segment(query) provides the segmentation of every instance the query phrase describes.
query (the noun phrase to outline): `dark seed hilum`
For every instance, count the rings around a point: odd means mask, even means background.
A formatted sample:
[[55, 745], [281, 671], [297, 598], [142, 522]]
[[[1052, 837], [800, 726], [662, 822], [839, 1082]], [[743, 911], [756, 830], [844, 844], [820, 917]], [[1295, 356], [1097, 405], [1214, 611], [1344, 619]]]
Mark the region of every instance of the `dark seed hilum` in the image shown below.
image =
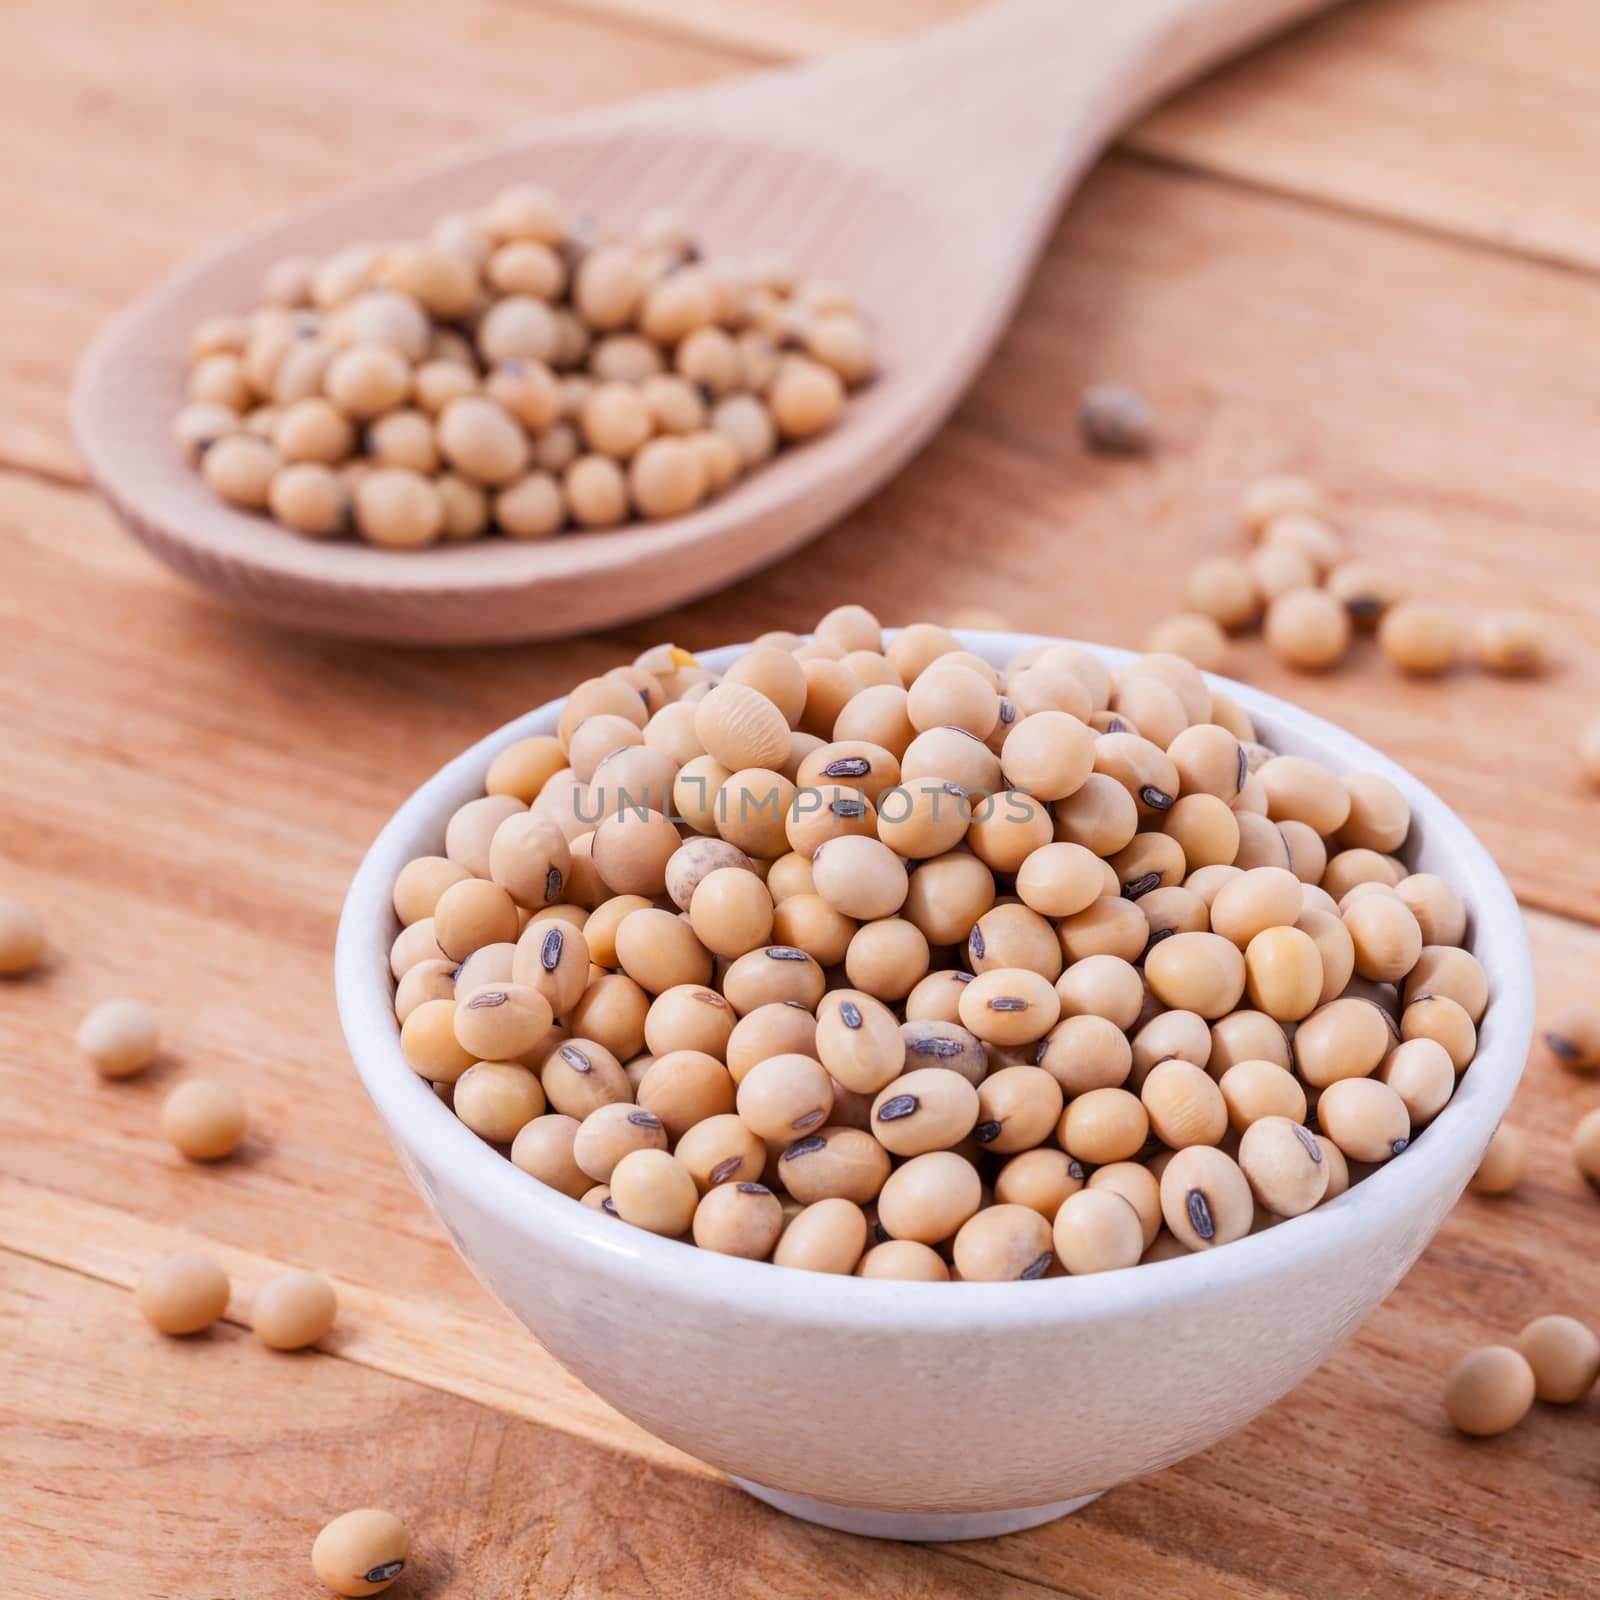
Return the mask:
[[1021, 1012], [1028, 1010], [1028, 1003], [1024, 998], [1017, 996], [998, 996], [988, 1001], [988, 1009], [1000, 1012]]
[[859, 1029], [862, 1025], [862, 1015], [859, 1009], [853, 1002], [845, 1001], [840, 1004], [839, 1010], [841, 1018], [847, 1028], [854, 1030]]
[[824, 1118], [825, 1112], [820, 1108], [816, 1108], [791, 1121], [791, 1128], [797, 1132], [803, 1132], [818, 1125]]
[[822, 775], [832, 778], [855, 777], [867, 776], [871, 769], [871, 764], [867, 759], [858, 757], [836, 759], [824, 767]]
[[1002, 1124], [994, 1119], [980, 1123], [973, 1128], [973, 1138], [981, 1144], [988, 1144], [998, 1137], [1002, 1129]]
[[557, 1054], [575, 1070], [583, 1075], [592, 1072], [592, 1064], [586, 1053], [577, 1046], [568, 1044], [560, 1047]]
[[710, 1170], [709, 1177], [710, 1186], [715, 1187], [726, 1181], [742, 1168], [744, 1160], [743, 1156], [733, 1156], [718, 1163]]
[[542, 968], [547, 972], [554, 971], [558, 965], [564, 950], [564, 935], [560, 929], [551, 929], [545, 936], [541, 945], [540, 959]]
[[838, 799], [831, 803], [830, 810], [837, 816], [844, 818], [861, 816], [865, 814], [866, 806], [864, 800]]
[[545, 887], [545, 895], [546, 901], [552, 903], [558, 900], [561, 894], [563, 883], [563, 876], [559, 868], [551, 867], [547, 873]]
[[1249, 774], [1248, 758], [1242, 743], [1238, 750], [1236, 786], [1236, 792], [1243, 793]]
[[614, 1217], [620, 1217], [613, 1200], [609, 1195], [601, 1202], [601, 1209], [608, 1214]]
[[1144, 804], [1154, 810], [1163, 811], [1170, 809], [1174, 803], [1174, 797], [1153, 785], [1144, 785], [1140, 791], [1140, 798]]
[[767, 948], [765, 953], [768, 959], [783, 961], [798, 961], [802, 962], [810, 960], [806, 953], [794, 947], [775, 945]]
[[1127, 883], [1123, 889], [1124, 897], [1135, 902], [1161, 885], [1162, 875], [1158, 870], [1143, 874]]
[[404, 1569], [405, 1563], [403, 1558], [374, 1567], [364, 1574], [363, 1581], [369, 1583], [385, 1583], [391, 1581]]
[[[1545, 1041], [1551, 1052], [1563, 1060], [1574, 1061], [1580, 1059], [1582, 1051], [1576, 1043], [1554, 1032], [1546, 1032]], [[1419, 997], [1417, 1003], [1424, 998], [1432, 998], [1431, 996]]]
[[1201, 1239], [1210, 1242], [1215, 1236], [1215, 1223], [1209, 1203], [1203, 1192], [1197, 1189], [1191, 1189], [1186, 1196], [1186, 1209], [1191, 1225], [1196, 1233]]
[[1391, 1146], [1391, 1154], [1396, 1155], [1401, 1153], [1408, 1147], [1410, 1140], [1405, 1136], [1394, 1141]]
[[652, 1129], [660, 1129], [662, 1124], [659, 1118], [654, 1114], [644, 1110], [636, 1110], [628, 1113], [628, 1120], [631, 1124]]
[[817, 1134], [792, 1142], [785, 1151], [782, 1160], [796, 1159], [826, 1148], [827, 1140]]
[[1046, 1251], [1029, 1264], [1023, 1271], [1020, 1277], [1024, 1280], [1033, 1280], [1042, 1276], [1048, 1269], [1054, 1259], [1052, 1251]]
[[986, 942], [979, 928], [975, 925], [970, 933], [969, 945], [973, 958], [977, 960], [983, 960], [986, 950]]
[[495, 1008], [506, 1004], [509, 997], [504, 991], [494, 991], [473, 996], [466, 1004], [467, 1009], [478, 1009]]
[[1316, 1137], [1299, 1124], [1291, 1124], [1294, 1134], [1314, 1164], [1321, 1164], [1324, 1158], [1320, 1145]]
[[907, 1047], [912, 1053], [946, 1059], [963, 1054], [965, 1048], [961, 1041], [940, 1036], [911, 1040]]
[[901, 1094], [884, 1103], [877, 1113], [877, 1121], [882, 1122], [889, 1122], [913, 1115], [920, 1107], [920, 1101], [917, 1096], [909, 1094]]
[[766, 1186], [760, 1183], [747, 1181], [738, 1183], [737, 1192], [745, 1194], [765, 1195], [771, 1192]]

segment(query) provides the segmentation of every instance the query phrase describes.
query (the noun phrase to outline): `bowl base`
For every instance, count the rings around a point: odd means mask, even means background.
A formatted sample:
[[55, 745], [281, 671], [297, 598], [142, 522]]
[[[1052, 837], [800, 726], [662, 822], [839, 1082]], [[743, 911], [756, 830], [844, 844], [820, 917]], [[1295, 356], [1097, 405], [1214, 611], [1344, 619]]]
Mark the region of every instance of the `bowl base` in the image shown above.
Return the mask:
[[1081, 1509], [1099, 1497], [1099, 1492], [1043, 1505], [973, 1512], [908, 1512], [849, 1507], [800, 1494], [775, 1489], [734, 1476], [731, 1481], [757, 1499], [792, 1516], [832, 1529], [862, 1536], [909, 1542], [931, 1542], [991, 1538], [1033, 1528]]

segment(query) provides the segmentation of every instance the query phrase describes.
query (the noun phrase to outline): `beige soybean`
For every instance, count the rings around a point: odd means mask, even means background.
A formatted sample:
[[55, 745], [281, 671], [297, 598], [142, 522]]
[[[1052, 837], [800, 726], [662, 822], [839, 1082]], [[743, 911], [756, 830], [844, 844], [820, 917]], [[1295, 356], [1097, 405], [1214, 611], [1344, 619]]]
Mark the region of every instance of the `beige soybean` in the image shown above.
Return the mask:
[[826, 975], [818, 962], [801, 949], [780, 944], [771, 944], [749, 952], [730, 963], [722, 973], [722, 991], [731, 1006], [743, 1017], [758, 1009], [781, 1003], [793, 1003], [809, 1013], [820, 1003], [826, 987]]
[[1060, 1003], [1051, 981], [1037, 973], [1019, 968], [1003, 968], [986, 971], [965, 987], [957, 1005], [962, 1024], [981, 1040], [996, 1045], [1015, 1045], [1043, 1038], [1059, 1019]]
[[903, 919], [891, 918], [867, 923], [852, 936], [845, 957], [846, 977], [855, 987], [878, 998], [891, 1001], [902, 1000], [929, 970], [930, 952], [927, 939], [915, 925]]
[[1088, 1188], [1092, 1191], [1116, 1194], [1126, 1201], [1139, 1218], [1143, 1245], [1147, 1249], [1153, 1244], [1162, 1228], [1163, 1219], [1161, 1210], [1158, 1178], [1150, 1168], [1136, 1161], [1113, 1163], [1097, 1169], [1089, 1179]]
[[516, 904], [507, 890], [494, 883], [476, 877], [453, 885], [440, 895], [433, 917], [434, 936], [439, 949], [449, 960], [463, 961], [481, 946], [493, 943], [514, 942], [520, 931]]
[[1037, 1065], [1053, 1077], [1065, 1094], [1078, 1095], [1093, 1089], [1122, 1086], [1129, 1078], [1133, 1064], [1133, 1052], [1125, 1033], [1113, 1020], [1091, 1013], [1065, 1016], [1046, 1037], [1037, 1055]]
[[1269, 929], [1294, 925], [1301, 912], [1304, 896], [1299, 880], [1285, 869], [1277, 867], [1257, 867], [1224, 884], [1210, 902], [1210, 919], [1212, 932], [1230, 941], [1243, 951], [1259, 933]]
[[225, 1313], [231, 1289], [224, 1270], [208, 1257], [192, 1253], [178, 1253], [152, 1262], [141, 1272], [135, 1293], [135, 1304], [146, 1321], [160, 1332], [174, 1336], [185, 1336], [206, 1330]]
[[711, 1189], [700, 1198], [691, 1222], [694, 1242], [701, 1248], [750, 1260], [764, 1260], [771, 1255], [783, 1230], [783, 1208], [775, 1195], [760, 1182], [730, 1182]]
[[1042, 1067], [1015, 1064], [992, 1071], [977, 1087], [978, 1117], [971, 1134], [979, 1145], [998, 1154], [1013, 1154], [1031, 1148], [1047, 1140], [1062, 1114], [1063, 1090], [1054, 1077]]
[[318, 1579], [334, 1593], [344, 1596], [369, 1596], [385, 1590], [404, 1570], [410, 1552], [411, 1536], [404, 1523], [387, 1511], [371, 1508], [349, 1511], [329, 1522], [319, 1533], [312, 1547], [311, 1562]]
[[575, 1161], [573, 1151], [580, 1123], [575, 1116], [551, 1113], [534, 1118], [518, 1132], [512, 1144], [510, 1158], [514, 1165], [561, 1193], [575, 1199], [581, 1197], [591, 1185], [591, 1179]]
[[847, 1275], [854, 1273], [867, 1245], [869, 1232], [867, 1220], [859, 1205], [844, 1197], [827, 1197], [807, 1205], [789, 1221], [777, 1243], [772, 1259], [778, 1265], [802, 1270]]
[[1423, 994], [1446, 996], [1461, 1005], [1475, 1026], [1481, 1023], [1489, 1001], [1488, 979], [1482, 967], [1470, 952], [1454, 947], [1425, 945], [1405, 980], [1403, 998], [1407, 1006]]
[[1275, 1062], [1258, 1059], [1247, 1059], [1233, 1063], [1219, 1077], [1218, 1086], [1227, 1108], [1229, 1121], [1235, 1132], [1242, 1133], [1254, 1123], [1268, 1117], [1282, 1117], [1299, 1124], [1306, 1120], [1307, 1099], [1303, 1088], [1291, 1072]]
[[1320, 1007], [1297, 1028], [1293, 1046], [1296, 1069], [1307, 1084], [1320, 1090], [1345, 1079], [1363, 1078], [1376, 1070], [1396, 1040], [1392, 1022], [1377, 1006], [1362, 998], [1348, 997], [1335, 1000]]
[[1466, 1070], [1476, 1052], [1477, 1038], [1476, 1030], [1466, 1011], [1456, 1002], [1444, 996], [1419, 996], [1406, 1007], [1400, 1018], [1400, 1036], [1405, 1041], [1428, 1039], [1443, 1047], [1457, 1073]]
[[822, 1198], [841, 1197], [863, 1205], [877, 1198], [889, 1174], [890, 1160], [887, 1152], [864, 1130], [834, 1124], [801, 1136], [786, 1147], [777, 1164], [777, 1174], [790, 1195], [807, 1205]]
[[77, 1048], [99, 1076], [114, 1079], [126, 1078], [142, 1070], [154, 1059], [160, 1048], [160, 1022], [156, 1011], [145, 1002], [133, 999], [118, 999], [101, 1003], [83, 1019], [75, 1033]]
[[1215, 1146], [1195, 1145], [1176, 1153], [1159, 1176], [1162, 1211], [1168, 1228], [1189, 1250], [1208, 1250], [1246, 1236], [1254, 1221], [1254, 1197], [1249, 1183], [1237, 1162]]
[[628, 1155], [642, 1151], [665, 1152], [669, 1141], [661, 1119], [653, 1113], [629, 1102], [619, 1101], [597, 1107], [584, 1117], [574, 1137], [572, 1149], [573, 1160], [592, 1182], [612, 1184], [616, 1167]]
[[466, 1069], [455, 1082], [452, 1104], [459, 1120], [485, 1140], [499, 1144], [510, 1144], [525, 1125], [545, 1113], [546, 1101], [538, 1075], [520, 1063], [507, 1061], [480, 1061]]
[[807, 1055], [792, 1053], [773, 1056], [752, 1066], [738, 1083], [736, 1105], [741, 1121], [763, 1139], [787, 1144], [826, 1123], [833, 1106], [833, 1080], [819, 1061]]
[[1419, 1127], [1431, 1120], [1448, 1102], [1455, 1088], [1456, 1067], [1445, 1047], [1430, 1038], [1414, 1038], [1396, 1045], [1380, 1068], [1379, 1078], [1403, 1100], [1412, 1128]]
[[1106, 1019], [1120, 1032], [1132, 1028], [1140, 1013], [1145, 995], [1143, 979], [1132, 963], [1110, 955], [1094, 955], [1079, 961], [1068, 967], [1055, 984], [1063, 1019], [1084, 1015]]
[[1460, 648], [1459, 627], [1447, 611], [1431, 603], [1409, 599], [1398, 601], [1384, 610], [1377, 632], [1379, 647], [1394, 665], [1406, 674], [1416, 676], [1435, 676], [1447, 671], [1456, 663]]
[[454, 1028], [458, 1043], [480, 1061], [510, 1061], [534, 1049], [554, 1021], [552, 1006], [546, 995], [536, 988], [515, 983], [489, 983], [463, 989], [458, 976]]
[[251, 1326], [258, 1339], [270, 1348], [282, 1351], [299, 1350], [313, 1345], [330, 1330], [337, 1314], [337, 1295], [332, 1285], [319, 1274], [307, 1271], [292, 1271], [272, 1277], [253, 1295], [250, 1310]]
[[1064, 1199], [1055, 1216], [1051, 1232], [1053, 1252], [1066, 1273], [1076, 1276], [1120, 1269], [1136, 1265], [1144, 1249], [1143, 1230], [1139, 1216], [1126, 1199], [1108, 1189], [1085, 1189]]
[[669, 1238], [677, 1238], [689, 1232], [700, 1198], [695, 1180], [686, 1166], [663, 1148], [635, 1148], [620, 1156], [609, 1175], [610, 1203], [620, 1218], [632, 1225]]
[[910, 1240], [887, 1240], [868, 1249], [859, 1262], [855, 1273], [858, 1277], [893, 1281], [948, 1282], [950, 1277], [949, 1269], [941, 1257], [930, 1247]]
[[1493, 1436], [1510, 1430], [1528, 1413], [1536, 1394], [1536, 1377], [1526, 1357], [1512, 1346], [1484, 1346], [1465, 1355], [1451, 1371], [1446, 1381], [1444, 1403], [1450, 1421], [1459, 1431], [1474, 1436]]
[[1034, 1210], [1047, 1221], [1053, 1221], [1064, 1201], [1084, 1188], [1086, 1179], [1084, 1166], [1062, 1150], [1040, 1147], [1013, 1155], [995, 1177], [994, 1192], [997, 1203], [1024, 1205]]
[[1592, 1184], [1600, 1187], [1600, 1107], [1581, 1118], [1573, 1132], [1572, 1147], [1575, 1163], [1580, 1173]]
[[46, 945], [44, 925], [36, 911], [23, 901], [9, 897], [0, 897], [0, 976], [18, 976], [32, 969], [42, 958]]
[[962, 1156], [950, 1151], [935, 1151], [912, 1157], [888, 1175], [877, 1196], [879, 1220], [890, 1237], [934, 1246], [953, 1237], [982, 1206], [982, 1185], [976, 1168]]
[[1260, 1011], [1245, 1009], [1233, 1012], [1210, 1024], [1211, 1050], [1206, 1065], [1219, 1076], [1236, 1063], [1249, 1060], [1263, 1060], [1287, 1070], [1292, 1066], [1289, 1043], [1283, 1026]]
[[[1570, 1005], [1543, 1030], [1544, 1043], [1552, 1055], [1563, 1065], [1576, 1071], [1588, 1071], [1600, 1067], [1600, 1007], [1583, 1001]], [[1440, 996], [1428, 996], [1436, 1001]]]
[[1234, 1009], [1245, 990], [1245, 958], [1236, 945], [1217, 933], [1178, 933], [1157, 944], [1146, 957], [1146, 981], [1157, 998], [1170, 1007], [1191, 1011], [1211, 1021]]
[[1257, 1202], [1278, 1217], [1299, 1216], [1319, 1203], [1327, 1192], [1330, 1170], [1318, 1139], [1295, 1118], [1270, 1114], [1252, 1121], [1244, 1128], [1238, 1150], [1238, 1163]]
[[1512, 1191], [1526, 1174], [1530, 1158], [1526, 1137], [1517, 1127], [1502, 1123], [1491, 1137], [1469, 1186], [1474, 1192], [1492, 1196], [1502, 1196]]
[[546, 1059], [540, 1070], [540, 1083], [551, 1107], [556, 1111], [581, 1121], [603, 1105], [632, 1102], [634, 1090], [617, 1056], [599, 1041], [582, 1034], [564, 1040]]
[[1264, 623], [1264, 634], [1269, 647], [1286, 664], [1305, 671], [1324, 671], [1336, 665], [1348, 651], [1353, 628], [1346, 608], [1335, 596], [1315, 587], [1299, 587], [1286, 590], [1270, 600]]
[[1534, 1374], [1536, 1396], [1547, 1403], [1572, 1404], [1584, 1399], [1600, 1377], [1600, 1339], [1593, 1330], [1572, 1316], [1550, 1314], [1539, 1317], [1525, 1325], [1516, 1338], [1515, 1348], [1522, 1354]]
[[985, 1208], [967, 1220], [955, 1236], [952, 1251], [955, 1268], [964, 1282], [999, 1282], [1030, 1280], [1043, 1276], [1053, 1262], [1052, 1224], [1029, 1206], [1001, 1203]]
[[1277, 926], [1256, 933], [1245, 949], [1246, 987], [1252, 1005], [1280, 1023], [1297, 1022], [1310, 1014], [1319, 1005], [1324, 989], [1324, 969], [1318, 945], [1309, 934], [1295, 927]]
[[1544, 670], [1550, 655], [1550, 630], [1545, 621], [1529, 611], [1491, 611], [1477, 626], [1472, 647], [1480, 665], [1507, 677], [1516, 677]]
[[176, 1086], [163, 1101], [159, 1122], [164, 1135], [188, 1160], [216, 1161], [234, 1153], [242, 1143], [249, 1119], [242, 1099], [231, 1086], [210, 1080], [192, 1079]]
[[1145, 1077], [1139, 1095], [1154, 1134], [1171, 1149], [1182, 1149], [1194, 1144], [1214, 1145], [1220, 1142], [1228, 1128], [1228, 1108], [1217, 1082], [1200, 1067], [1176, 1057], [1156, 1063]]
[[1131, 1046], [1134, 1087], [1140, 1087], [1152, 1068], [1164, 1060], [1178, 1058], [1203, 1069], [1210, 1065], [1213, 1044], [1210, 1030], [1205, 1019], [1190, 1011], [1173, 1010], [1155, 1013], [1135, 1034]]
[[1132, 1159], [1143, 1147], [1150, 1131], [1148, 1113], [1138, 1096], [1120, 1087], [1106, 1087], [1081, 1093], [1068, 1102], [1059, 1123], [1057, 1137], [1066, 1154], [1092, 1166]]
[[975, 1088], [989, 1072], [987, 1049], [979, 1039], [957, 1023], [943, 1018], [924, 1017], [910, 1019], [900, 1027], [905, 1067], [908, 1072], [924, 1066], [938, 1066], [960, 1074]]
[[1259, 603], [1249, 569], [1243, 562], [1227, 557], [1216, 557], [1200, 562], [1188, 572], [1185, 582], [1185, 601], [1190, 610], [1208, 617], [1226, 631], [1235, 632], [1251, 626], [1259, 616]]
[[1389, 1085], [1372, 1077], [1344, 1078], [1326, 1087], [1318, 1099], [1317, 1116], [1321, 1128], [1349, 1159], [1371, 1163], [1383, 1162], [1400, 1153], [1410, 1141], [1412, 1123], [1403, 1098]]

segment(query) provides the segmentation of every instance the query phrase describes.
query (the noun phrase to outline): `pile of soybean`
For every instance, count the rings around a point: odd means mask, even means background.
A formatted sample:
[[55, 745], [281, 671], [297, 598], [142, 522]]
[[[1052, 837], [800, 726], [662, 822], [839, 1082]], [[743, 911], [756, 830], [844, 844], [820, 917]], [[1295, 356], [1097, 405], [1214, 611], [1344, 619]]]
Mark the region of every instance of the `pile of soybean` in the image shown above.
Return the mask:
[[246, 314], [209, 316], [192, 332], [186, 405], [175, 421], [178, 444], [219, 498], [312, 538], [352, 533], [386, 548], [412, 549], [499, 532], [520, 540], [686, 514], [789, 445], [823, 434], [840, 419], [848, 389], [866, 381], [875, 366], [869, 335], [849, 293], [767, 258], [708, 260], [680, 221], [660, 212], [626, 232], [605, 233], [573, 220], [548, 192], [527, 186], [505, 191], [479, 212], [444, 217], [426, 239], [350, 246], [324, 259], [282, 260], [266, 274], [263, 304]]
[[1008, 1280], [1100, 1271], [1222, 1245], [1324, 1203], [1403, 1150], [1446, 1104], [1473, 1057], [1489, 986], [1465, 943], [1469, 917], [1452, 885], [1405, 865], [1410, 807], [1394, 783], [1269, 750], [1239, 707], [1182, 658], [1148, 654], [1113, 674], [1092, 651], [1066, 644], [1027, 650], [998, 671], [941, 626], [917, 623], [888, 640], [866, 609], [847, 605], [824, 616], [813, 639], [765, 635], [720, 678], [670, 644], [573, 689], [555, 732], [503, 749], [431, 854], [408, 863], [396, 881], [395, 1002], [403, 1054], [464, 1123], [534, 1177], [627, 1223], [733, 1255], [867, 1278]]

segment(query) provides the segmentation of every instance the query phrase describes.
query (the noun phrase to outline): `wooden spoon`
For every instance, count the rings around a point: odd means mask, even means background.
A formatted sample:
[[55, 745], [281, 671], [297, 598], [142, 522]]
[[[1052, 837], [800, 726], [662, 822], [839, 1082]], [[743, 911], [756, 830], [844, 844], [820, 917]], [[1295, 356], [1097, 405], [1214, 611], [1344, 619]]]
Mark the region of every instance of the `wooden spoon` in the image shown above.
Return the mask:
[[[896, 471], [950, 413], [1002, 331], [1062, 203], [1112, 134], [1161, 95], [1268, 33], [1328, 5], [1326, 0], [999, 0], [910, 40], [538, 124], [340, 193], [257, 227], [168, 277], [109, 326], [81, 365], [73, 399], [74, 432], [91, 477], [138, 537], [169, 565], [232, 605], [297, 628], [412, 643], [491, 642], [572, 634], [663, 610], [772, 562], [832, 522]], [[170, 423], [182, 400], [187, 331], [204, 315], [253, 305], [264, 269], [280, 257], [426, 233], [439, 216], [485, 203], [503, 186], [537, 180], [590, 216], [624, 222], [666, 202], [684, 213], [712, 254], [773, 249], [855, 292], [871, 322], [883, 369], [830, 434], [780, 457], [690, 516], [526, 544], [501, 537], [413, 553], [302, 539], [264, 518], [223, 507], [175, 450]]]

